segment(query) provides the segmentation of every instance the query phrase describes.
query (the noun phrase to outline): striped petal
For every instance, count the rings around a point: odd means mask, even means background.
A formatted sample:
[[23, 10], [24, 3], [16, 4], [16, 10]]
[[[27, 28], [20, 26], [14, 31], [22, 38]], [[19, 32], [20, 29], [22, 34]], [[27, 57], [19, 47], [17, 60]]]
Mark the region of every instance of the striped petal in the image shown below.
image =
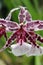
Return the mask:
[[26, 23], [28, 29], [34, 29], [34, 31], [43, 30], [43, 21], [39, 20], [33, 20], [30, 22]]
[[25, 13], [26, 18], [26, 22], [31, 22], [32, 20], [31, 14], [27, 11], [29, 10], [26, 10]]
[[6, 31], [16, 31], [14, 30], [19, 28], [19, 27], [18, 23], [12, 21], [1, 19], [0, 20], [0, 25], [4, 25], [6, 27]]

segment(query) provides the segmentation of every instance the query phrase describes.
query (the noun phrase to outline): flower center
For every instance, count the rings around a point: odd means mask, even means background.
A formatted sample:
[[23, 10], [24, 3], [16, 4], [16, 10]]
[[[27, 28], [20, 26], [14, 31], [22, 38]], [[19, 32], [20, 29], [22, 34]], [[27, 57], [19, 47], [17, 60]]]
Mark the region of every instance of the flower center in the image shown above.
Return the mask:
[[[21, 45], [22, 45], [22, 41], [26, 42], [26, 33], [23, 28], [23, 25], [21, 23], [20, 28], [17, 32], [17, 38], [16, 36], [17, 40], [17, 43], [19, 43], [19, 40]], [[21, 41], [20, 42], [20, 40], [21, 40]]]

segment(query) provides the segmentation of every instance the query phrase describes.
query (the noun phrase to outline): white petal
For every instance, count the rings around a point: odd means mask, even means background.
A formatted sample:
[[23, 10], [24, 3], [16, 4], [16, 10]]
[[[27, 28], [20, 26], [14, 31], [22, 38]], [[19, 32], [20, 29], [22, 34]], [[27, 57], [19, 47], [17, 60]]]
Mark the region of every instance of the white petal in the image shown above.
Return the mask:
[[27, 53], [27, 50], [28, 52], [31, 47], [31, 45], [24, 42], [20, 47], [20, 44], [19, 43], [11, 45], [12, 52], [15, 56], [19, 56], [23, 55]]
[[40, 48], [34, 47], [32, 48], [31, 46], [30, 52], [29, 50], [26, 54], [26, 56], [38, 56], [43, 54], [43, 47], [40, 46]]

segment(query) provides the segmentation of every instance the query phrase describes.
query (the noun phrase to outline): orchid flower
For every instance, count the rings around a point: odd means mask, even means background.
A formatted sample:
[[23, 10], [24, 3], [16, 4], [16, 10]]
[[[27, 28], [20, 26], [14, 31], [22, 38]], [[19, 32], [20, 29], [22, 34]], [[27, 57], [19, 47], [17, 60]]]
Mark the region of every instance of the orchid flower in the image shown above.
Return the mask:
[[[5, 19], [1, 19], [0, 17], [0, 24], [3, 25], [5, 30], [4, 29], [5, 32], [10, 31], [8, 32], [12, 31], [12, 35], [7, 39], [6, 44], [2, 47], [4, 48], [0, 49], [0, 53], [1, 52], [7, 48], [10, 47], [11, 48], [11, 52], [16, 56], [20, 56], [26, 54], [26, 56], [31, 56], [42, 55], [43, 53], [43, 47], [39, 46], [37, 43], [37, 41], [41, 41], [39, 42], [43, 43], [43, 38], [39, 35], [34, 32], [38, 30], [43, 30], [43, 21], [39, 20], [32, 20], [32, 16], [31, 15], [25, 7], [19, 6], [21, 7], [16, 8], [11, 10], [7, 17]], [[10, 21], [12, 13], [17, 10], [21, 10], [20, 11], [18, 15], [19, 24], [15, 22], [11, 21]], [[3, 31], [3, 29], [1, 28], [2, 33]], [[17, 44], [12, 44], [14, 42]], [[1, 34], [0, 32], [0, 36], [1, 38]], [[4, 35], [3, 32], [2, 35]], [[5, 37], [6, 37], [6, 36], [5, 35]]]

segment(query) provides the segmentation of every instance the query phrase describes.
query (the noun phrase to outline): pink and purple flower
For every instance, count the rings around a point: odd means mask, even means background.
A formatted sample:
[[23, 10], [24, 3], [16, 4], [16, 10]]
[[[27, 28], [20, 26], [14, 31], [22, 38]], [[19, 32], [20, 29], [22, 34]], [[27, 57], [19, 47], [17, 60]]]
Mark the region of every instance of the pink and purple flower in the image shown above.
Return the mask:
[[[39, 20], [32, 20], [32, 19], [31, 15], [25, 7], [19, 6], [21, 7], [16, 8], [11, 10], [7, 17], [5, 19], [1, 19], [0, 17], [0, 39], [4, 34], [4, 36], [6, 39], [6, 43], [2, 49], [0, 49], [0, 53], [1, 52], [10, 46], [11, 50], [12, 53], [16, 56], [20, 56], [26, 54], [26, 56], [31, 56], [42, 55], [43, 53], [43, 47], [42, 47], [37, 44], [37, 40], [41, 42], [42, 44], [43, 42], [43, 38], [39, 35], [34, 32], [38, 30], [43, 30], [43, 21]], [[20, 13], [19, 11], [18, 17], [19, 23], [18, 23], [11, 21], [10, 21], [12, 13], [17, 10], [20, 10]], [[7, 36], [6, 32], [10, 32], [11, 30], [12, 34], [8, 39]], [[14, 43], [14, 40], [16, 44], [12, 44], [13, 41]]]

